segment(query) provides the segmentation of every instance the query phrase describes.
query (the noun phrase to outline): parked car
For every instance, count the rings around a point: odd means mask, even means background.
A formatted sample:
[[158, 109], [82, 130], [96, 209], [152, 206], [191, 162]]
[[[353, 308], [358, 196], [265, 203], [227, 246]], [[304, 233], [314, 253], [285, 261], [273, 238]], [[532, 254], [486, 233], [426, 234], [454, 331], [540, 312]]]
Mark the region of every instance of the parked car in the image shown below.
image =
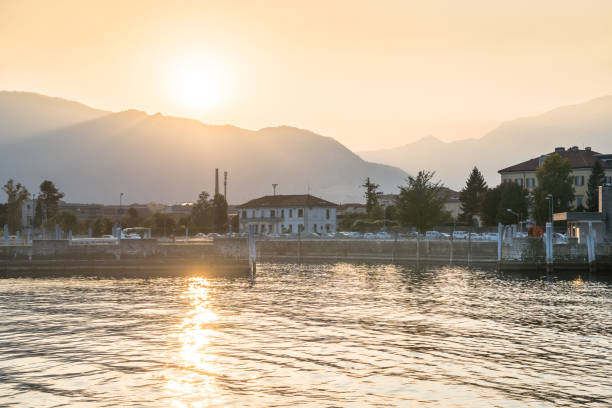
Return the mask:
[[361, 238], [361, 234], [358, 232], [350, 232], [349, 235], [350, 238]]
[[450, 240], [450, 234], [445, 233], [441, 233], [439, 239], [448, 240]]
[[374, 233], [368, 232], [363, 235], [364, 240], [365, 239], [375, 239], [376, 237], [376, 235]]
[[472, 241], [476, 241], [483, 240], [483, 236], [477, 233], [471, 233], [470, 232], [469, 237]]
[[437, 231], [426, 231], [425, 237], [427, 240], [431, 240], [440, 239], [441, 237], [441, 233]]
[[392, 239], [394, 238], [393, 235], [390, 234], [386, 232], [383, 231], [376, 234], [376, 238], [381, 239]]
[[466, 231], [454, 231], [453, 234], [453, 239], [457, 240], [460, 239], [467, 239], [468, 237], [468, 232]]
[[196, 238], [202, 239], [207, 238], [207, 235], [204, 233], [198, 233], [193, 237]]
[[485, 240], [492, 241], [497, 241], [498, 239], [498, 235], [497, 233], [487, 232], [489, 233], [485, 233], [484, 236]]

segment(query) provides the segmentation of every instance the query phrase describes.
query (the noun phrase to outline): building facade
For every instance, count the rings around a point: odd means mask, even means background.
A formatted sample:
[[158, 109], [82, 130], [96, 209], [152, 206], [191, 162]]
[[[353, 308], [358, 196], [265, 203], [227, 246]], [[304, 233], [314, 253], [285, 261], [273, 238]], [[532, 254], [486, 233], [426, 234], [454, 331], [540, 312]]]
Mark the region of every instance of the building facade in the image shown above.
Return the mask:
[[612, 154], [602, 154], [594, 151], [589, 147], [582, 149], [574, 146], [567, 149], [560, 147], [555, 148], [555, 151], [500, 170], [501, 182], [515, 182], [529, 191], [533, 191], [537, 186], [536, 170], [542, 166], [545, 159], [551, 154], [556, 153], [562, 157], [568, 159], [572, 167], [572, 178], [575, 190], [575, 199], [571, 206], [575, 207], [586, 206], [587, 189], [588, 179], [597, 160], [600, 161], [604, 170], [607, 184], [612, 184]]
[[336, 204], [311, 195], [273, 195], [255, 199], [238, 206], [240, 232], [248, 232], [249, 225], [254, 225], [258, 234], [284, 233], [295, 234], [299, 232], [314, 233], [336, 233]]

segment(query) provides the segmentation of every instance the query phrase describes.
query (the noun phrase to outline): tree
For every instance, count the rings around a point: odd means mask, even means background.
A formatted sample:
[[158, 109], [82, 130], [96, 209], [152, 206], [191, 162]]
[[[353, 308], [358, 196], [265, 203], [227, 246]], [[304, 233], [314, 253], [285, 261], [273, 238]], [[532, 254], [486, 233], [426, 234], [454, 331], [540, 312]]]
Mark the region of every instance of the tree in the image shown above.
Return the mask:
[[441, 194], [443, 187], [441, 182], [432, 182], [435, 172], [424, 170], [420, 170], [416, 177], [408, 176], [407, 182], [407, 186], [400, 186], [400, 192], [396, 200], [396, 209], [399, 223], [405, 226], [415, 226], [420, 232], [424, 232], [433, 226], [441, 224], [447, 221], [449, 216], [447, 212], [443, 210], [443, 199]]
[[153, 234], [160, 236], [166, 236], [175, 232], [176, 224], [175, 220], [169, 215], [160, 212], [156, 212], [149, 218], [147, 222], [148, 226], [152, 229]]
[[357, 220], [363, 220], [367, 218], [367, 215], [362, 213], [348, 211], [343, 213], [339, 218], [338, 225], [338, 231], [353, 231], [352, 227]]
[[8, 220], [8, 206], [9, 205], [0, 203], [0, 228], [3, 228], [4, 225], [7, 224]]
[[121, 223], [123, 228], [127, 228], [139, 226], [141, 222], [141, 220], [137, 209], [132, 207], [131, 207], [127, 210], [126, 214], [123, 218]]
[[471, 225], [474, 217], [479, 213], [483, 197], [487, 190], [487, 185], [483, 176], [476, 166], [472, 170], [466, 182], [465, 186], [460, 193], [461, 209], [459, 218]]
[[501, 200], [501, 196], [503, 185], [503, 183], [493, 188], [489, 188], [484, 194], [482, 201], [481, 200], [480, 212], [482, 219], [483, 224], [489, 226], [497, 225], [498, 221], [498, 214], [500, 206]]
[[7, 223], [11, 232], [15, 231], [21, 227], [21, 211], [23, 202], [29, 198], [29, 193], [26, 187], [19, 183], [15, 184], [14, 179], [9, 179], [7, 183], [2, 187], [7, 196]]
[[364, 183], [361, 187], [363, 187], [367, 190], [365, 191], [366, 205], [366, 211], [368, 215], [371, 219], [375, 219], [378, 215], [378, 218], [384, 214], [380, 211], [380, 207], [378, 199], [383, 193], [378, 191], [379, 185], [372, 182], [368, 176]]
[[392, 220], [396, 219], [396, 213], [397, 213], [396, 209], [394, 205], [389, 205], [385, 207], [384, 212], [384, 219], [387, 220]]
[[92, 225], [92, 236], [110, 235], [114, 226], [114, 222], [111, 218], [107, 217], [102, 217], [104, 218], [99, 218], [94, 221]]
[[534, 212], [536, 223], [542, 225], [549, 219], [549, 200], [545, 199], [549, 194], [553, 197], [554, 212], [564, 212], [569, 210], [575, 194], [572, 177], [572, 167], [568, 160], [562, 157], [558, 153], [553, 153], [545, 159], [542, 166], [536, 170], [536, 174], [538, 185], [534, 192], [535, 197]]
[[209, 198], [210, 197], [208, 192], [203, 191], [199, 195], [198, 200], [194, 204], [191, 211], [190, 222], [190, 228], [194, 232], [203, 232], [207, 233], [213, 230], [213, 212], [212, 205]]
[[[497, 215], [497, 221], [505, 225], [514, 224], [526, 217], [528, 212], [527, 191], [515, 182], [505, 182], [500, 185], [501, 190]], [[518, 217], [507, 210], [509, 209], [520, 215]]]
[[46, 180], [40, 184], [40, 192], [38, 198], [40, 202], [42, 207], [43, 215], [46, 219], [50, 219], [54, 217], [58, 210], [58, 206], [60, 199], [64, 197], [64, 193], [60, 192], [58, 188], [54, 184], [52, 181]]
[[227, 232], [228, 218], [228, 206], [224, 196], [221, 194], [216, 194], [213, 199], [212, 205], [213, 211], [213, 228], [215, 232], [219, 233], [223, 233]]
[[599, 160], [596, 160], [595, 164], [589, 177], [587, 187], [587, 211], [598, 211], [599, 203], [599, 186], [604, 185], [606, 181], [604, 168]]
[[70, 211], [59, 211], [50, 221], [51, 224], [58, 224], [62, 231], [67, 232], [71, 230], [76, 231], [79, 226], [78, 218], [74, 212]]

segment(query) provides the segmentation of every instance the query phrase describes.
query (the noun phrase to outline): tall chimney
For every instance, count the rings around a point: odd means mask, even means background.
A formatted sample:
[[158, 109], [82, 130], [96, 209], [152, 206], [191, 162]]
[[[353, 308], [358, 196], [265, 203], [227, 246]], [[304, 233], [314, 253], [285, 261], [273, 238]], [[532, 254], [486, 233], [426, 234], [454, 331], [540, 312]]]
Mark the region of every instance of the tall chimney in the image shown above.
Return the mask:
[[227, 202], [227, 179], [228, 173], [226, 170], [224, 173], [224, 197]]
[[215, 170], [215, 196], [219, 194], [219, 171], [217, 167]]

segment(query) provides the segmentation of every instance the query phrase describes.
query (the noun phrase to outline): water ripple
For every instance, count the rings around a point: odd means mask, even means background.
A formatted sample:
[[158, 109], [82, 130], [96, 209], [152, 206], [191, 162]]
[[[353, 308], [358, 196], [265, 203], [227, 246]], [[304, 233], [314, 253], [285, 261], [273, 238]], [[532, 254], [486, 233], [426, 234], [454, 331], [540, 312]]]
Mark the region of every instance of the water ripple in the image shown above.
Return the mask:
[[316, 265], [261, 265], [255, 287], [243, 280], [189, 278], [104, 280], [88, 279], [0, 279], [0, 406], [19, 407], [175, 406], [180, 407], [221, 406], [251, 407], [313, 406], [596, 407], [612, 406], [612, 365], [608, 356], [612, 341], [612, 284], [605, 282], [529, 279], [518, 276], [504, 279], [491, 272], [453, 268], [415, 269], [388, 265], [320, 264]]

